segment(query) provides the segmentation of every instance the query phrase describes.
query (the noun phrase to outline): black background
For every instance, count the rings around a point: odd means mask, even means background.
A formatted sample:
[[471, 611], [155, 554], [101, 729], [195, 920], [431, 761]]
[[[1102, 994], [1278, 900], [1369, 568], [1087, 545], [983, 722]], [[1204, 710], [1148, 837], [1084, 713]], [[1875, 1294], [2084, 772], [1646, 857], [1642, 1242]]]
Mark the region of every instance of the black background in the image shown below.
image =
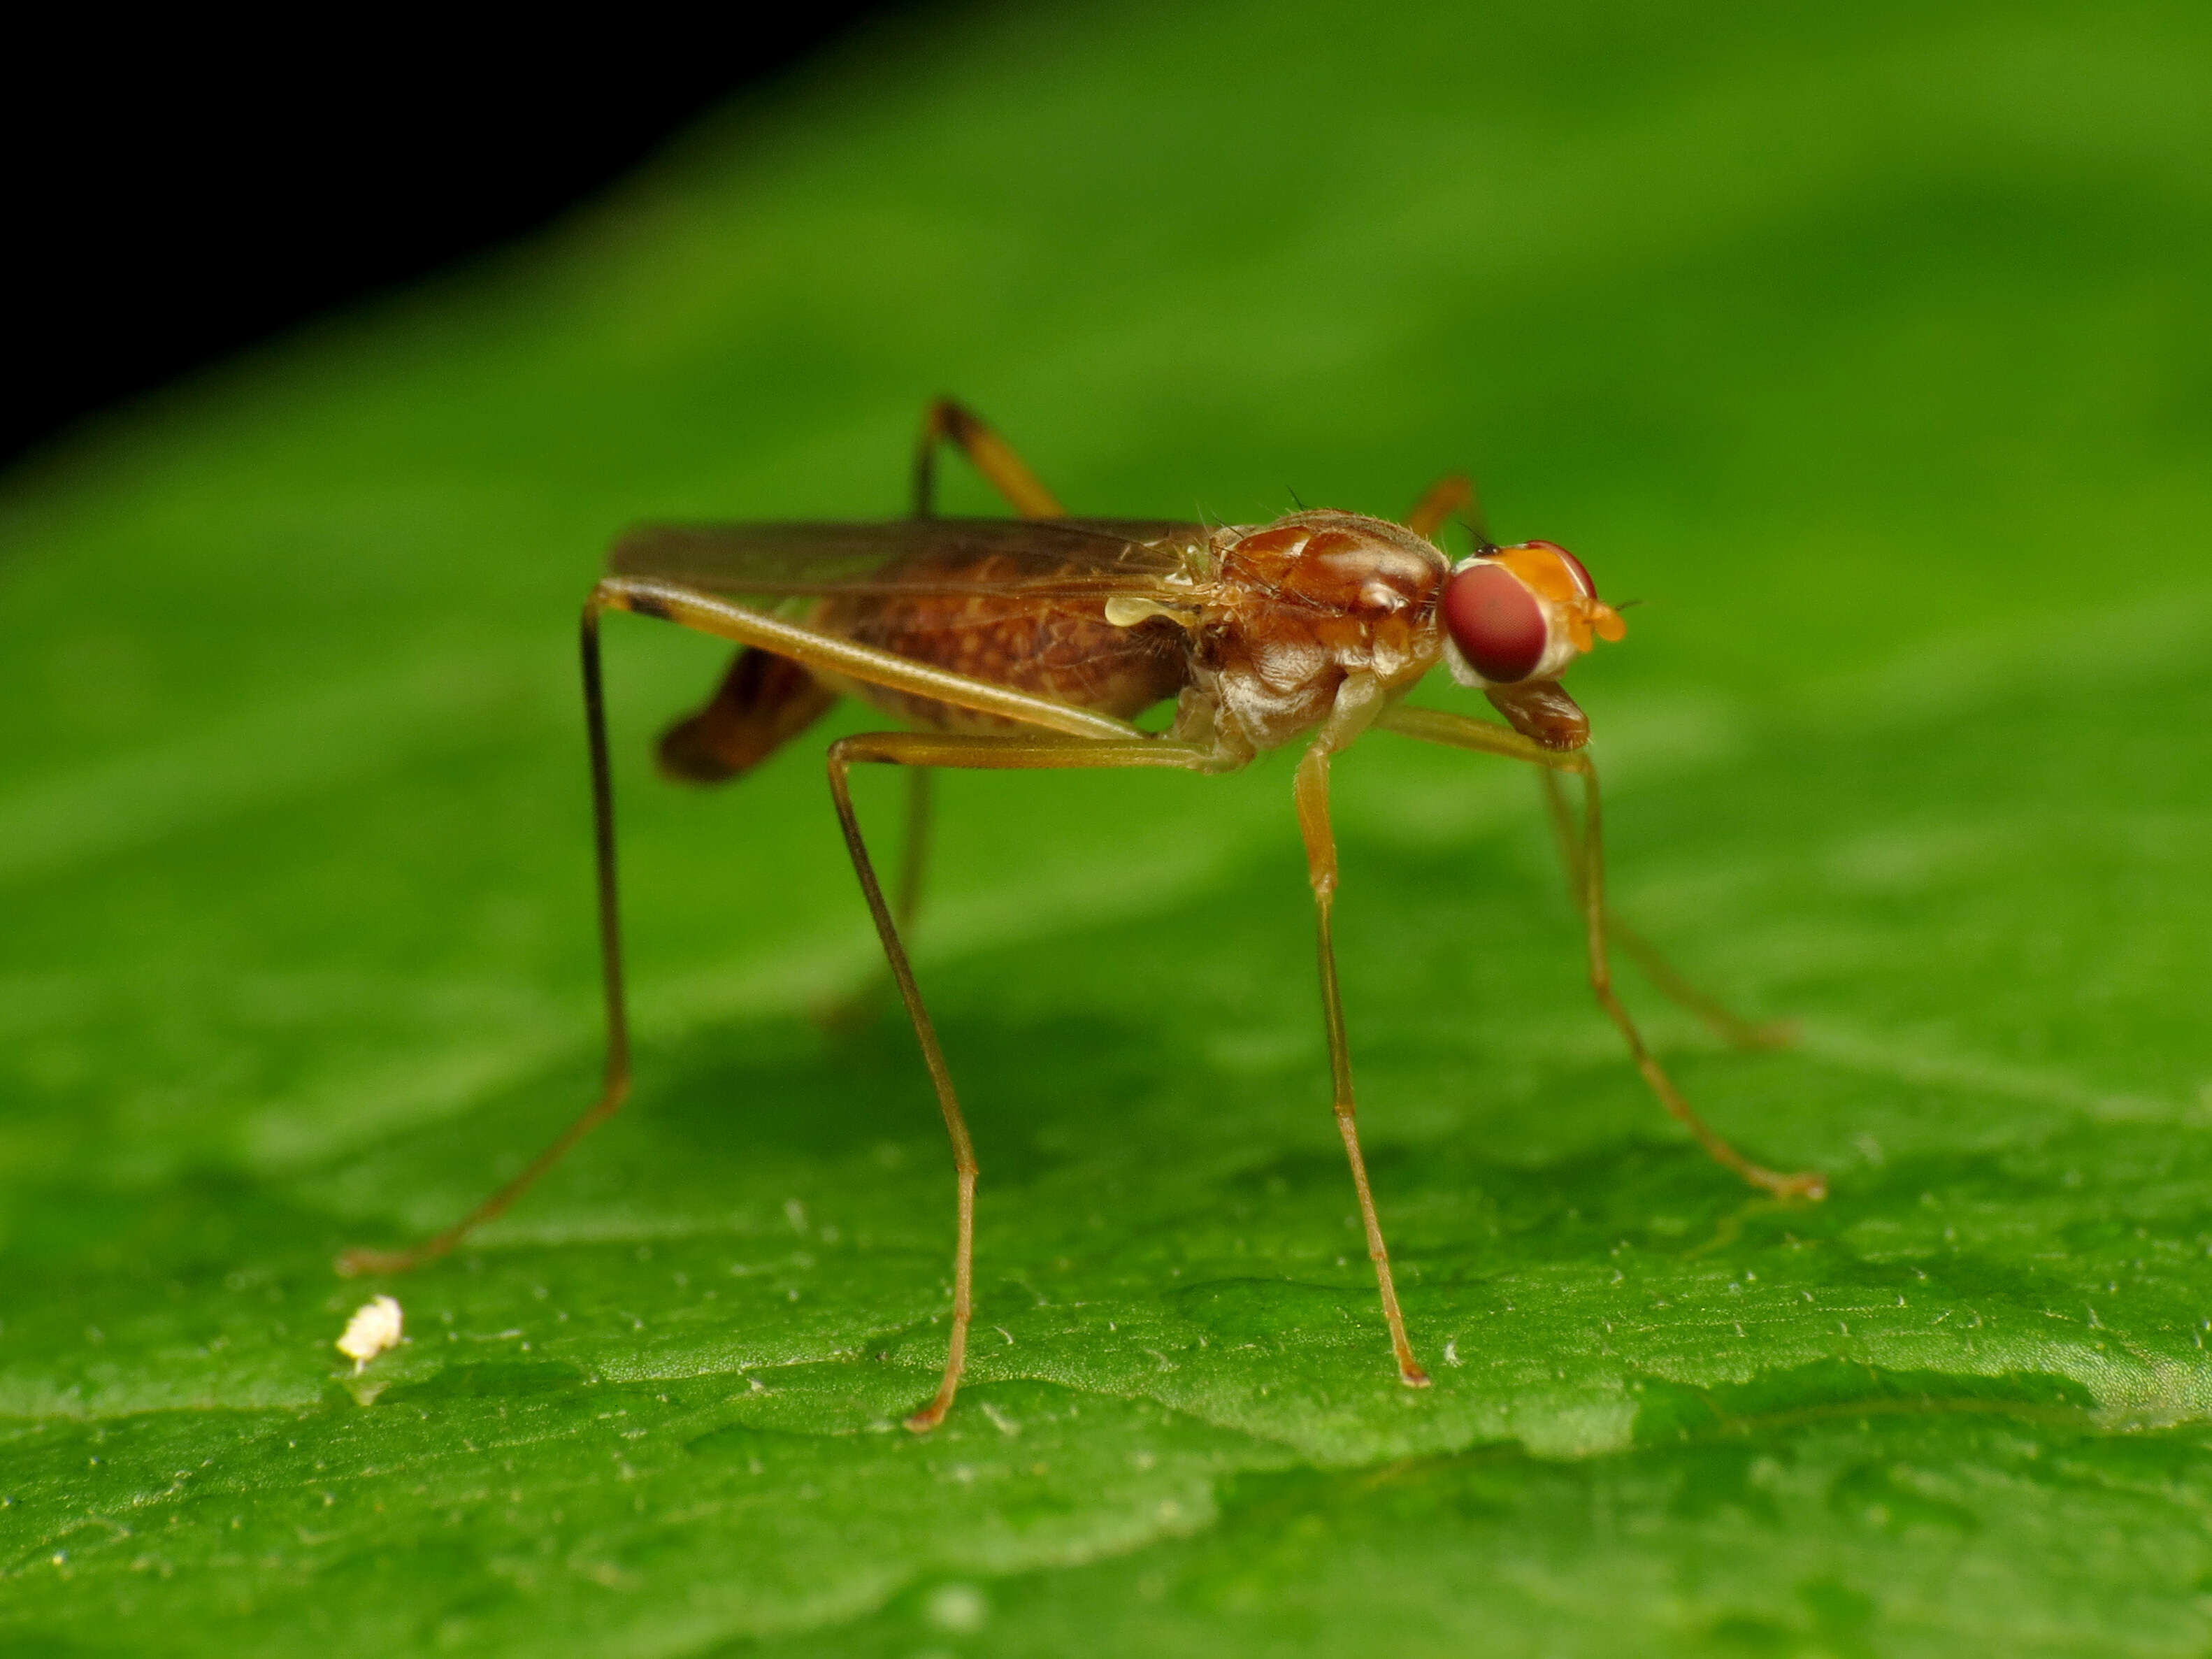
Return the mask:
[[740, 90], [771, 82], [891, 3], [830, 0], [798, 13], [586, 17], [320, 15], [309, 39], [298, 21], [84, 15], [39, 41], [15, 40], [0, 77], [0, 140], [7, 144], [9, 246], [0, 283], [11, 324], [8, 392], [0, 403], [0, 465], [13, 460], [79, 420], [313, 316], [527, 232], [629, 170], [703, 112]]

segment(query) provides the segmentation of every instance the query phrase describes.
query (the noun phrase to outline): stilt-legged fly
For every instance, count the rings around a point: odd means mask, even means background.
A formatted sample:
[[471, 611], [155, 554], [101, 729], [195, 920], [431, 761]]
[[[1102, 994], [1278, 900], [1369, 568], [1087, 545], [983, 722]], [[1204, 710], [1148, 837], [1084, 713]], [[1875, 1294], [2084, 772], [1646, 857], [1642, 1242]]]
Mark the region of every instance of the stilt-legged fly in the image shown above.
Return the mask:
[[[1494, 545], [1477, 526], [1475, 551], [1454, 562], [1433, 539], [1449, 517], [1473, 505], [1467, 480], [1446, 477], [1400, 524], [1341, 511], [1300, 510], [1263, 527], [1071, 517], [992, 429], [954, 402], [929, 409], [915, 464], [914, 516], [892, 522], [644, 526], [620, 538], [582, 613], [582, 665], [593, 786], [608, 1054], [601, 1096], [519, 1176], [447, 1231], [406, 1252], [354, 1251], [340, 1263], [346, 1271], [398, 1271], [443, 1254], [472, 1228], [500, 1213], [627, 1097], [630, 1076], [617, 896], [615, 840], [598, 640], [600, 616], [611, 608], [665, 620], [738, 642], [742, 648], [708, 704], [665, 732], [658, 754], [665, 774], [703, 784], [739, 776], [850, 694], [916, 727], [839, 738], [828, 748], [829, 783], [849, 854], [947, 1125], [957, 1185], [952, 1325], [941, 1387], [906, 1426], [926, 1431], [945, 1418], [961, 1378], [972, 1308], [972, 1237], [978, 1165], [951, 1079], [902, 944], [918, 885], [929, 769], [1163, 768], [1220, 774], [1293, 741], [1304, 744], [1292, 788], [1316, 905], [1320, 986], [1334, 1106], [1401, 1378], [1410, 1387], [1428, 1383], [1408, 1341], [1360, 1148], [1330, 929], [1339, 871], [1328, 802], [1331, 760], [1370, 727], [1535, 766], [1584, 923], [1592, 988], [1657, 1099], [1723, 1166], [1777, 1197], [1823, 1197], [1819, 1174], [1778, 1174], [1749, 1161], [1697, 1117], [1649, 1049], [1611, 985], [1607, 933], [1644, 964], [1661, 989], [1747, 1047], [1772, 1040], [1700, 995], [1606, 914], [1597, 775], [1585, 751], [1589, 723], [1558, 678], [1597, 639], [1619, 640], [1624, 627], [1575, 556], [1549, 542]], [[887, 899], [864, 842], [848, 787], [850, 768], [871, 763], [913, 769], [907, 868], [896, 902]], [[1019, 517], [942, 520], [933, 514], [936, 454], [957, 444]], [[1400, 698], [1441, 661], [1460, 684], [1480, 689], [1510, 725], [1403, 704]], [[1133, 718], [1172, 696], [1172, 726], [1149, 734]], [[1578, 822], [1561, 779], [1581, 781]]]

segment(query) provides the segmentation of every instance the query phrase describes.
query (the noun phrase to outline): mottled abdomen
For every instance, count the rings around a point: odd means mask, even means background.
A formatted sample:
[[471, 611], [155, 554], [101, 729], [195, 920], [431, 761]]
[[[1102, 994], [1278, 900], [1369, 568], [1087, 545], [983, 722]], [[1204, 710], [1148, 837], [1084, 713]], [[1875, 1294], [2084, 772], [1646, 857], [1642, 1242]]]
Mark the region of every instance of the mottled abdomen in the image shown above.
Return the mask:
[[[1125, 719], [1178, 693], [1188, 679], [1189, 664], [1183, 631], [1172, 622], [1155, 617], [1125, 629], [1105, 621], [1103, 600], [1043, 600], [1012, 592], [1005, 594], [919, 594], [901, 597], [842, 596], [823, 601], [809, 620], [813, 627], [946, 671]], [[1001, 732], [1024, 729], [1012, 721], [948, 706], [938, 701], [865, 684], [846, 684], [840, 687], [921, 727], [952, 731]], [[1018, 574], [1012, 563], [988, 557], [955, 568], [934, 560], [895, 568], [884, 574], [988, 582], [1004, 562], [1008, 579]], [[1034, 581], [1040, 574], [1033, 563], [1018, 568], [1020, 576]]]

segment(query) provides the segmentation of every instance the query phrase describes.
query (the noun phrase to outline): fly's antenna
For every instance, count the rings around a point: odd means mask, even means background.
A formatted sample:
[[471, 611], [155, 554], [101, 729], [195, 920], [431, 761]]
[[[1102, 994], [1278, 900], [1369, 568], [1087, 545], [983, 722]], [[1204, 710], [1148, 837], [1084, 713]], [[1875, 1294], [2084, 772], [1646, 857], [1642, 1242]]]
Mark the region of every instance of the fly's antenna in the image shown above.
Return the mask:
[[1474, 538], [1476, 553], [1486, 556], [1498, 550], [1498, 544], [1490, 534], [1485, 510], [1477, 483], [1470, 476], [1467, 483], [1467, 499], [1459, 514], [1460, 520], [1469, 530]]

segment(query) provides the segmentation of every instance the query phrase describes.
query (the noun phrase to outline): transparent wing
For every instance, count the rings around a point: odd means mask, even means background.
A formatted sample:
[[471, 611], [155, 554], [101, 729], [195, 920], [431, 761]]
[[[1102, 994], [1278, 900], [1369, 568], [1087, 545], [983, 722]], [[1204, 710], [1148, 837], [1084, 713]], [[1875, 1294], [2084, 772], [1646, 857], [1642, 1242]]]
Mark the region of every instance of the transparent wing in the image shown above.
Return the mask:
[[1062, 518], [1051, 520], [909, 520], [871, 523], [647, 524], [624, 533], [609, 554], [608, 574], [661, 579], [733, 599], [820, 595], [1019, 595], [1043, 599], [1140, 597], [1186, 601], [1211, 575], [1207, 531], [1200, 525], [1167, 521]]

